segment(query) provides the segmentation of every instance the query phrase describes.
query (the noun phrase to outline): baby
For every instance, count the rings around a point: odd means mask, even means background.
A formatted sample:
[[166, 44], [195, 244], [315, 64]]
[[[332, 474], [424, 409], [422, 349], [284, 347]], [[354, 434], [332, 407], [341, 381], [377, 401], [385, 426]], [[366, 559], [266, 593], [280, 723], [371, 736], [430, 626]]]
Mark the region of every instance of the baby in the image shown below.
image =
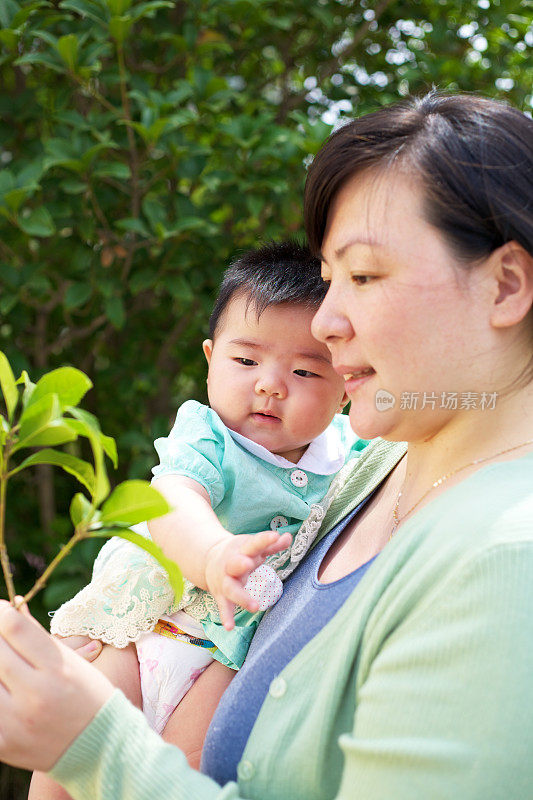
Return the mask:
[[121, 648], [135, 640], [140, 670], [143, 710], [153, 727], [160, 733], [175, 707], [204, 668], [215, 658], [232, 669], [241, 667], [262, 612], [280, 598], [282, 583], [313, 543], [302, 523], [324, 495], [338, 470], [367, 444], [353, 434], [347, 418], [339, 413], [347, 402], [343, 378], [333, 370], [328, 349], [311, 336], [311, 320], [325, 293], [318, 262], [306, 249], [290, 241], [247, 252], [227, 269], [210, 320], [210, 337], [202, 345], [208, 364], [208, 407], [189, 400], [180, 407], [171, 435], [154, 443], [161, 462], [154, 470], [154, 483], [175, 510], [148, 524], [149, 534], [181, 568], [187, 580], [185, 594], [176, 608], [163, 569], [141, 550], [117, 538], [106, 544], [97, 559], [91, 584], [54, 614], [51, 632], [62, 636], [85, 634]]

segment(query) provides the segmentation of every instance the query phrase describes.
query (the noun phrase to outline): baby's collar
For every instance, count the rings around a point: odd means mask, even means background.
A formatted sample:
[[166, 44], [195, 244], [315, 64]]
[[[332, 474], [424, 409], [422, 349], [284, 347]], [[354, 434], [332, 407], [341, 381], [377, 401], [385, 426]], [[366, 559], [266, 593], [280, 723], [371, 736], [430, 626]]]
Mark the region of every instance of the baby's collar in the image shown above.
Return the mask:
[[323, 433], [311, 441], [305, 452], [297, 464], [290, 461], [279, 455], [273, 454], [264, 447], [234, 431], [228, 429], [229, 433], [235, 442], [252, 454], [273, 465], [284, 468], [299, 468], [318, 475], [331, 475], [339, 471], [345, 463], [345, 451], [341, 437], [334, 425], [330, 425]]

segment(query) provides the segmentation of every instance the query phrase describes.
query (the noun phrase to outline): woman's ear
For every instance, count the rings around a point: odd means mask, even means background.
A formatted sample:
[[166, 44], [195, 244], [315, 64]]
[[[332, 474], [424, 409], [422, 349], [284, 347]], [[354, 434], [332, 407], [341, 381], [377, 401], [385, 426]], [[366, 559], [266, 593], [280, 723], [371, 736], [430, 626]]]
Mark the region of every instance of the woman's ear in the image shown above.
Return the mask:
[[510, 327], [520, 322], [528, 315], [533, 305], [533, 257], [520, 245], [516, 241], [511, 241], [494, 251], [491, 257], [495, 259], [494, 270], [496, 286], [491, 318], [492, 325], [497, 328]]
[[211, 358], [213, 347], [213, 341], [210, 339], [205, 339], [202, 344], [202, 349], [209, 366]]

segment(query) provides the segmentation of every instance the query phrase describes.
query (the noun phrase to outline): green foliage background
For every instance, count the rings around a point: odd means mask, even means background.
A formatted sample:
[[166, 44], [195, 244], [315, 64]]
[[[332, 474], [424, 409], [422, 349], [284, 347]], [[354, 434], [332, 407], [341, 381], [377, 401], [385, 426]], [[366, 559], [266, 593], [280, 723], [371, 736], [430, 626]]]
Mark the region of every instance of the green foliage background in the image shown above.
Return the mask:
[[[87, 404], [118, 443], [121, 464], [117, 479], [147, 477], [154, 460], [152, 440], [167, 432], [177, 405], [189, 397], [205, 398], [205, 371], [200, 346], [221, 272], [235, 254], [266, 239], [301, 233], [301, 202], [306, 164], [339, 118], [360, 114], [435, 85], [442, 89], [474, 91], [503, 98], [531, 113], [533, 2], [514, 0], [360, 0], [202, 0], [137, 2], [133, 0], [1, 0], [0, 5], [0, 344], [18, 373], [25, 368], [34, 376], [62, 364], [73, 364], [89, 374], [95, 385]], [[36, 475], [13, 482], [8, 500], [8, 538], [17, 587], [24, 592], [67, 535], [65, 499], [72, 494], [72, 484], [44, 465]], [[70, 557], [33, 609], [41, 619], [87, 580], [97, 544], [89, 541]], [[0, 771], [0, 797], [15, 797], [15, 779]]]

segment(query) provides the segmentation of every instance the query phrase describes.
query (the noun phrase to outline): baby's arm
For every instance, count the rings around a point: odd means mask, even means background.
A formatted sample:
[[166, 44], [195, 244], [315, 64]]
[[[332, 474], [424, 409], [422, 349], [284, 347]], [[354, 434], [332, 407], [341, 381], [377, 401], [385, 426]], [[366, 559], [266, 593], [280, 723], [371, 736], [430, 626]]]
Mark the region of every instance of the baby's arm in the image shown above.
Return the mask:
[[164, 551], [166, 555], [176, 561], [187, 578], [199, 588], [209, 591], [215, 599], [219, 608], [222, 623], [228, 630], [233, 627], [233, 608], [236, 603], [251, 612], [258, 611], [258, 604], [243, 588], [251, 572], [262, 563], [268, 555], [285, 549], [292, 541], [289, 533], [281, 535], [272, 531], [251, 535], [233, 535], [222, 526], [211, 506], [208, 493], [202, 485], [192, 479], [177, 475], [167, 475], [154, 480], [153, 484], [175, 510], [165, 516], [151, 521], [148, 525], [152, 538]]

